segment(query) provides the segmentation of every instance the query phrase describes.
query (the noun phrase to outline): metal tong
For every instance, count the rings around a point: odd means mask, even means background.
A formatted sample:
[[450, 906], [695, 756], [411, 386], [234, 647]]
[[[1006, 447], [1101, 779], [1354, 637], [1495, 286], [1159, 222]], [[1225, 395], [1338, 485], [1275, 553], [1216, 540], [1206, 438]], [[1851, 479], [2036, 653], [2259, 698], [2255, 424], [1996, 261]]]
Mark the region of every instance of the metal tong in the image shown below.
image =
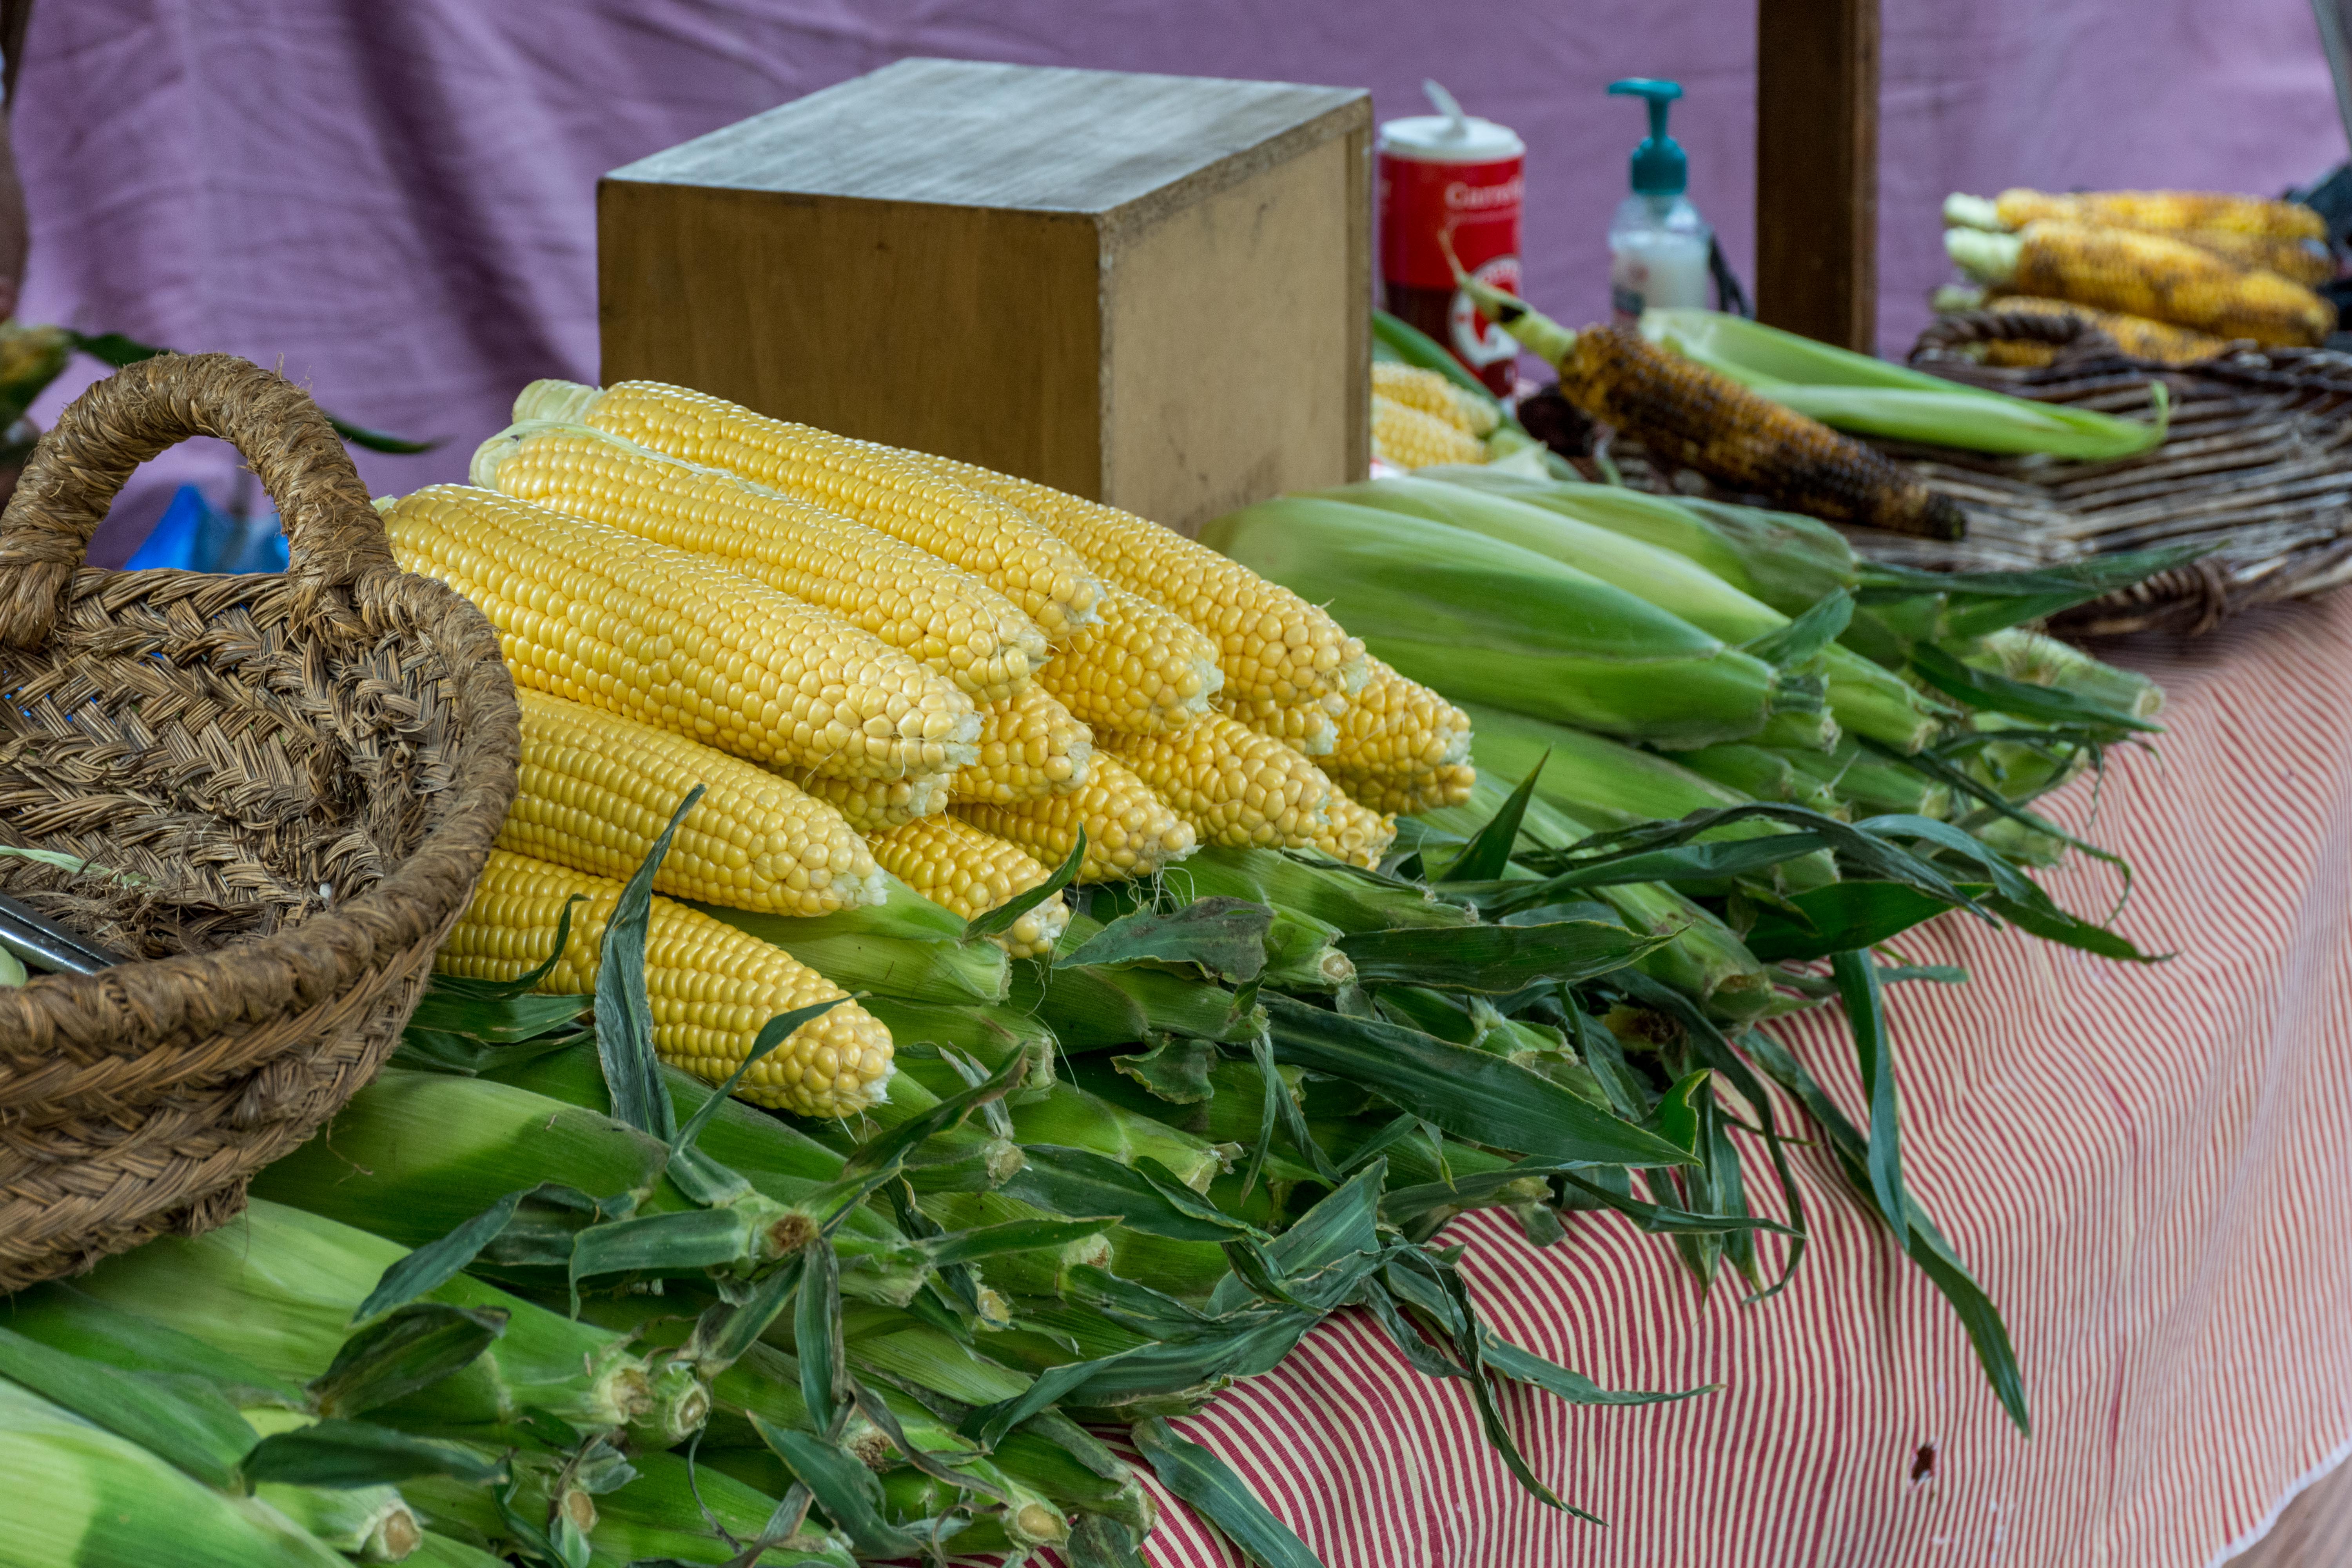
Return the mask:
[[125, 957], [91, 942], [11, 898], [0, 894], [0, 946], [30, 967], [55, 973], [88, 974], [127, 962]]

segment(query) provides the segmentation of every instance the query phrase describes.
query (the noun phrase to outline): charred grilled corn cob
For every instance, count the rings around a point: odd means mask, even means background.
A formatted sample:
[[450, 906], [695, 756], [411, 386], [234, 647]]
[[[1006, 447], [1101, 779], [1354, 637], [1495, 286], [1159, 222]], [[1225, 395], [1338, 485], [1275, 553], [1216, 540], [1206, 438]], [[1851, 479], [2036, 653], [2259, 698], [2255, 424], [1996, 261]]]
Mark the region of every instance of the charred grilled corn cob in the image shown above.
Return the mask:
[[2001, 227], [2017, 229], [2041, 218], [2114, 225], [2159, 232], [2210, 230], [2293, 239], [2326, 240], [2326, 223], [2317, 211], [2303, 205], [2234, 194], [2180, 191], [2126, 191], [2054, 194], [2011, 187], [1994, 199], [1993, 206]]
[[1020, 508], [1072, 547], [1110, 584], [1174, 612], [1213, 639], [1229, 697], [1295, 702], [1332, 691], [1353, 691], [1363, 680], [1363, 649], [1328, 614], [1217, 552], [1141, 517], [1034, 483], [947, 459], [925, 458], [936, 471]]
[[[656, 896], [646, 938], [646, 979], [654, 1018], [656, 1050], [666, 1062], [715, 1082], [732, 1073], [771, 1017], [846, 994], [772, 945]], [[622, 891], [623, 883], [494, 849], [468, 906], [435, 959], [444, 973], [478, 979], [512, 980], [547, 959], [567, 901], [580, 896], [563, 955], [537, 988], [555, 995], [593, 993], [606, 924]], [[810, 1116], [845, 1117], [884, 1099], [892, 1067], [892, 1045], [887, 1029], [853, 1002], [844, 1001], [796, 1031], [753, 1067], [738, 1092], [747, 1100]]]
[[836, 616], [706, 560], [593, 522], [471, 487], [436, 484], [383, 507], [385, 528], [403, 567], [442, 581], [474, 602], [500, 631], [501, 651], [517, 682], [712, 744], [739, 756], [852, 777], [942, 772], [971, 761], [981, 722], [969, 697], [939, 674]]
[[1484, 443], [1443, 417], [1375, 393], [1371, 400], [1371, 437], [1374, 455], [1395, 467], [1410, 469], [1446, 464], [1481, 464], [1487, 460]]
[[518, 792], [497, 842], [501, 848], [599, 876], [626, 879], [642, 861], [679, 801], [698, 784], [707, 791], [684, 820], [655, 881], [656, 889], [674, 897], [785, 914], [814, 916], [882, 901], [884, 879], [866, 846], [835, 809], [768, 772], [695, 742], [526, 689], [518, 692], [522, 716], [522, 749]]
[[1090, 776], [1095, 752], [1093, 734], [1038, 683], [1012, 699], [983, 710], [976, 761], [949, 777], [951, 800], [986, 805], [1007, 805], [1067, 792], [1083, 785]]
[[602, 392], [570, 382], [533, 382], [518, 399], [515, 418], [578, 421], [686, 460], [730, 469], [761, 484], [866, 522], [968, 571], [1014, 602], [1055, 642], [1095, 620], [1101, 583], [1069, 547], [1038, 528], [1014, 508], [929, 472], [908, 453], [760, 416], [727, 400], [659, 383], [629, 381]]
[[2249, 338], [2265, 346], [2316, 345], [2334, 328], [2334, 309], [2311, 290], [2273, 273], [2235, 265], [2185, 241], [2133, 230], [2042, 220], [2015, 236], [1959, 227], [1946, 230], [1946, 248], [1957, 262], [1985, 282], [2008, 286], [2021, 294], [2053, 298], [2187, 326], [2225, 338]]
[[1046, 640], [1018, 606], [971, 574], [898, 538], [810, 503], [768, 491], [734, 474], [655, 453], [609, 432], [579, 426], [519, 425], [482, 444], [472, 463], [476, 483], [694, 553], [713, 557], [798, 599], [820, 605], [941, 672], [982, 703], [1018, 690], [1047, 654]]
[[[2168, 364], [2183, 364], [2211, 358], [2229, 348], [2227, 340], [2194, 330], [2145, 318], [2034, 296], [2004, 294], [1987, 300], [1982, 308], [1988, 310], [2066, 317], [2082, 321], [2104, 332], [2128, 356]], [[2053, 344], [2027, 340], [1985, 342], [1984, 363], [1997, 365], [2032, 366], [2050, 363], [2057, 350]]]
[[1456, 284], [1512, 336], [1559, 368], [1561, 391], [1591, 416], [1638, 437], [1648, 449], [1668, 463], [1689, 468], [1732, 488], [1766, 494], [1782, 507], [1834, 521], [1929, 538], [1958, 539], [1965, 534], [1965, 517], [1952, 499], [1932, 490], [1874, 451], [1711, 370], [1650, 343], [1634, 325], [1612, 324], [1570, 332], [1516, 299], [1464, 274]]
[[959, 803], [951, 813], [994, 836], [1018, 845], [1044, 863], [1059, 865], [1076, 846], [1079, 828], [1087, 834], [1087, 850], [1077, 879], [1087, 883], [1150, 875], [1192, 854], [1199, 842], [1193, 827], [1112, 756], [1097, 754], [1087, 784], [1073, 791], [1004, 806]]
[[1188, 731], [1175, 735], [1118, 738], [1112, 745], [1123, 763], [1192, 826], [1203, 842], [1236, 847], [1295, 847], [1314, 844], [1328, 828], [1331, 803], [1339, 794], [1320, 771], [1281, 742], [1258, 733], [1223, 714], [1213, 714]]
[[[995, 837], [955, 816], [930, 816], [875, 835], [870, 840], [875, 857], [885, 869], [924, 897], [969, 921], [1048, 880], [1050, 869], [1015, 844]], [[1036, 957], [1049, 949], [1067, 926], [1069, 910], [1058, 895], [1027, 910], [998, 942], [1013, 958]]]

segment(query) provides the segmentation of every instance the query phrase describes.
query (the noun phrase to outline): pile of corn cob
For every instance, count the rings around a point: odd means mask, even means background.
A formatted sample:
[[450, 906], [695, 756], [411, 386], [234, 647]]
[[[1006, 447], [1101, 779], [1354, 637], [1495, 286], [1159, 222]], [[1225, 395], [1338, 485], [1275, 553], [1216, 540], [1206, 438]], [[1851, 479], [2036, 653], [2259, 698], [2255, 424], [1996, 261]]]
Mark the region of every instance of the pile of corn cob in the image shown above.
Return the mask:
[[[2324, 221], [2311, 207], [2251, 196], [2190, 192], [2107, 192], [2054, 195], [2021, 187], [1990, 200], [1956, 193], [1945, 204], [1947, 249], [1984, 292], [1971, 297], [1939, 297], [1939, 307], [1987, 306], [2076, 317], [2107, 333], [2126, 353], [2172, 364], [2210, 358], [2239, 339], [2268, 347], [2318, 345], [2336, 327], [2336, 310], [2314, 289], [2336, 275]], [[1989, 363], [2045, 364], [2054, 351], [2047, 344], [2013, 342], [1985, 345]]]

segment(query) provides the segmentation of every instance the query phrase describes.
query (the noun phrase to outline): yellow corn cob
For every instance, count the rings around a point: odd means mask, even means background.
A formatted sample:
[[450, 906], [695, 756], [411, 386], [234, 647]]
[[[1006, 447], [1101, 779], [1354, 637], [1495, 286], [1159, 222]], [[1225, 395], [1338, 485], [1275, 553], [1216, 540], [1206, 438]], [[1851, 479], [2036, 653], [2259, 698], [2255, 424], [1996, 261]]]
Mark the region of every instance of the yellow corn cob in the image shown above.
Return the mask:
[[1338, 717], [1336, 742], [1324, 766], [1357, 773], [1423, 773], [1468, 758], [1471, 742], [1471, 723], [1467, 715], [1428, 687], [1405, 678], [1381, 660], [1371, 659], [1370, 676], [1363, 689], [1349, 700]]
[[1330, 803], [1339, 793], [1315, 765], [1279, 741], [1256, 732], [1223, 714], [1213, 714], [1187, 731], [1172, 735], [1147, 737], [1123, 736], [1106, 742], [1133, 773], [1195, 828], [1203, 842], [1232, 847], [1293, 847], [1311, 844], [1328, 826]]
[[957, 803], [1007, 805], [1074, 790], [1087, 783], [1094, 764], [1095, 744], [1091, 731], [1048, 693], [1043, 679], [1016, 696], [982, 710], [977, 760], [948, 778], [950, 798]]
[[1101, 583], [1071, 549], [1038, 528], [1017, 510], [930, 473], [909, 453], [761, 416], [727, 400], [658, 382], [625, 382], [601, 393], [572, 383], [535, 382], [517, 399], [516, 418], [572, 418], [688, 461], [730, 469], [790, 496], [810, 500], [899, 538], [972, 574], [1012, 600], [1055, 642], [1095, 620]]
[[2335, 278], [2337, 269], [2334, 258], [2320, 242], [2240, 233], [2221, 229], [2175, 230], [2172, 236], [2240, 265], [2271, 271], [2299, 284], [2315, 289]]
[[805, 793], [835, 809], [856, 832], [868, 835], [944, 812], [950, 801], [949, 774], [925, 774], [889, 780], [845, 780], [801, 773], [793, 778]]
[[1444, 419], [1376, 393], [1371, 399], [1372, 447], [1374, 455], [1395, 466], [1409, 469], [1444, 464], [1481, 464], [1487, 460], [1484, 443]]
[[[2168, 364], [2188, 363], [2215, 356], [2229, 348], [2227, 340], [2162, 321], [2035, 296], [2000, 294], [1986, 300], [1981, 308], [1989, 310], [2067, 317], [2081, 320], [2106, 333], [2125, 354]], [[2029, 341], [1987, 342], [1983, 359], [1988, 364], [2029, 366], [2049, 363], [2056, 353], [2054, 345]]]
[[1439, 418], [1465, 434], [1480, 438], [1489, 435], [1500, 421], [1494, 406], [1460, 388], [1438, 372], [1393, 362], [1375, 361], [1371, 368], [1371, 390], [1377, 395]]
[[1157, 733], [1185, 728], [1205, 713], [1224, 679], [1216, 663], [1216, 648], [1202, 632], [1163, 606], [1113, 587], [1101, 599], [1102, 622], [1084, 629], [1038, 671], [1037, 684], [1087, 725], [1135, 733]]
[[1356, 700], [1335, 693], [1299, 704], [1283, 704], [1264, 700], [1217, 703], [1219, 710], [1259, 733], [1276, 739], [1306, 756], [1319, 759], [1334, 752], [1338, 738], [1337, 720]]
[[640, 864], [680, 800], [698, 784], [707, 791], [681, 824], [654, 884], [664, 894], [747, 910], [810, 917], [884, 901], [885, 880], [866, 844], [836, 810], [762, 769], [697, 742], [568, 700], [521, 689], [522, 748], [518, 793], [497, 841], [505, 849], [592, 874], [625, 879]]
[[2265, 346], [2316, 345], [2334, 328], [2335, 310], [2317, 294], [2274, 273], [2242, 268], [2186, 242], [2150, 232], [2042, 220], [2013, 237], [1954, 227], [1946, 231], [1946, 247], [1959, 262], [1990, 283], [2005, 285], [2018, 294], [2052, 298], [2173, 323], [2229, 338], [2250, 338]]
[[[924, 897], [969, 921], [1048, 880], [1051, 870], [1018, 846], [996, 837], [954, 816], [927, 817], [875, 836], [871, 841], [875, 858], [888, 872]], [[1014, 958], [1035, 957], [1048, 950], [1066, 930], [1070, 910], [1058, 895], [1028, 910], [997, 942]]]
[[[766, 1022], [781, 1014], [846, 994], [773, 946], [657, 895], [653, 900], [646, 943], [646, 980], [656, 1052], [664, 1061], [714, 1082], [740, 1066]], [[566, 901], [579, 895], [562, 958], [537, 987], [548, 994], [587, 994], [594, 990], [604, 932], [624, 884], [495, 849], [469, 904], [435, 960], [441, 973], [478, 979], [513, 980], [546, 959]], [[886, 1099], [893, 1047], [886, 1026], [847, 1000], [797, 1030], [751, 1069], [738, 1093], [751, 1102], [811, 1116], [846, 1117]]]
[[384, 506], [384, 523], [402, 567], [443, 581], [474, 602], [501, 632], [501, 652], [517, 682], [711, 744], [741, 757], [852, 777], [943, 772], [971, 761], [981, 723], [970, 699], [941, 676], [835, 616], [702, 558], [477, 488], [436, 484]]
[[1366, 807], [1342, 795], [1334, 794], [1327, 829], [1311, 840], [1312, 846], [1347, 863], [1369, 869], [1377, 869], [1381, 860], [1393, 843], [1396, 836], [1394, 816]]
[[1468, 802], [1477, 781], [1475, 767], [1467, 763], [1453, 763], [1420, 773], [1354, 772], [1339, 768], [1328, 768], [1329, 775], [1353, 802], [1375, 811], [1394, 815], [1408, 815]]
[[1228, 697], [1295, 702], [1330, 691], [1352, 691], [1363, 681], [1362, 644], [1346, 634], [1328, 613], [1208, 548], [1135, 514], [973, 466], [937, 458], [925, 459], [936, 471], [1014, 505], [1073, 547], [1108, 583], [1174, 612], [1212, 638]]
[[2326, 221], [2313, 207], [2242, 195], [2180, 191], [2128, 191], [2053, 194], [2014, 187], [1995, 197], [1995, 212], [2003, 226], [2015, 230], [2041, 219], [2113, 225], [2158, 232], [2211, 230], [2297, 240], [2326, 240]]
[[482, 444], [472, 463], [474, 482], [684, 551], [717, 558], [795, 598], [818, 605], [947, 675], [979, 702], [996, 700], [1018, 689], [1047, 655], [1046, 640], [1018, 606], [970, 574], [888, 533], [760, 487], [737, 475], [655, 453], [612, 433], [580, 426], [520, 425]]
[[1003, 806], [958, 803], [950, 813], [992, 835], [1019, 846], [1042, 862], [1058, 866], [1076, 846], [1077, 829], [1084, 828], [1087, 846], [1077, 879], [1082, 882], [1108, 881], [1150, 875], [1192, 854], [1199, 842], [1193, 828], [1126, 767], [1107, 754], [1096, 754], [1088, 782], [1075, 791]]

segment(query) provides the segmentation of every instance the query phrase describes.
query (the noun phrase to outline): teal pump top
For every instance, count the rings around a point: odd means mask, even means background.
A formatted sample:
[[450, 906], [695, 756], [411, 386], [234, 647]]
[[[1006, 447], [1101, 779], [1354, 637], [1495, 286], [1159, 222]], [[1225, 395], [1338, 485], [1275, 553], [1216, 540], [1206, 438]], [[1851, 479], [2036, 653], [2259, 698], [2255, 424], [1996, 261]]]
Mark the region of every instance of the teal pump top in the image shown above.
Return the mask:
[[1649, 134], [1633, 152], [1631, 163], [1631, 188], [1635, 195], [1654, 196], [1679, 195], [1687, 186], [1687, 160], [1684, 149], [1667, 132], [1669, 104], [1683, 95], [1683, 89], [1675, 81], [1648, 79], [1627, 79], [1612, 83], [1606, 90], [1611, 95], [1640, 97], [1647, 101]]

